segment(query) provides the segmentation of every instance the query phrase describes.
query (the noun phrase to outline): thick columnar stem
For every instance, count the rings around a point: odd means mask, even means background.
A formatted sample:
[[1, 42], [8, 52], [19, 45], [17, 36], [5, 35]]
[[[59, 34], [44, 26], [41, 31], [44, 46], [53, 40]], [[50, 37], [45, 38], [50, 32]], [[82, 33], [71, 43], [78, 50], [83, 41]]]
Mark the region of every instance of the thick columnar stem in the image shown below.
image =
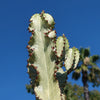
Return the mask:
[[[33, 33], [32, 34], [32, 37], [31, 35], [30, 40], [27, 47], [29, 52], [29, 57], [27, 66], [28, 70], [28, 73], [31, 80], [31, 90], [33, 89], [34, 92], [36, 96], [39, 100], [65, 100], [65, 97], [63, 93], [64, 88], [66, 81], [67, 74], [75, 68], [76, 68], [77, 65], [79, 60], [79, 50], [74, 47], [69, 49], [69, 44], [67, 39], [64, 35], [57, 38], [56, 37], [56, 32], [57, 31], [53, 30], [55, 22], [52, 16], [48, 14], [43, 12], [40, 14], [36, 14], [31, 17], [29, 27], [29, 32]], [[66, 70], [66, 72], [64, 72], [62, 68], [63, 64], [64, 63]]]

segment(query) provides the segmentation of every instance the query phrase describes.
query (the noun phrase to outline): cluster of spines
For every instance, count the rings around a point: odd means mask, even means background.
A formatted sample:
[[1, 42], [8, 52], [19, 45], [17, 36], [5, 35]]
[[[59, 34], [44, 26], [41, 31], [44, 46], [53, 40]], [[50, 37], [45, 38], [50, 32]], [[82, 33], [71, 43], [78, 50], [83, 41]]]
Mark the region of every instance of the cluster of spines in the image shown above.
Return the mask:
[[[51, 40], [54, 44], [55, 45], [50, 48], [52, 48], [52, 52], [56, 53], [56, 40], [57, 34], [56, 36], [57, 32], [55, 30], [51, 30], [53, 29], [51, 27], [50, 29], [48, 32], [44, 33], [45, 36], [51, 39]], [[56, 64], [54, 71], [54, 80], [57, 80], [56, 74], [59, 68]], [[43, 17], [44, 11], [42, 11], [41, 16], [46, 23], [47, 23], [50, 28], [51, 26], [48, 22], [49, 21], [44, 18], [46, 17]]]
[[[54, 79], [57, 81], [59, 82], [58, 83], [60, 82], [58, 81], [57, 76], [57, 73], [59, 69], [60, 68], [64, 65], [63, 64], [60, 59], [61, 59], [61, 58], [63, 55], [63, 51], [65, 46], [62, 47], [64, 48], [62, 49], [60, 57], [57, 55], [57, 48], [56, 44], [57, 40], [55, 40], [53, 41], [54, 45], [52, 48], [52, 50], [55, 54], [56, 58], [55, 64], [56, 64], [54, 71]], [[63, 98], [63, 96], [60, 84], [59, 85], [60, 91], [61, 100], [63, 100], [62, 96]], [[63, 44], [65, 45], [65, 40], [63, 38]], [[65, 81], [62, 88], [66, 87], [65, 86], [64, 84], [67, 82]], [[66, 78], [67, 80], [67, 75]]]
[[40, 16], [45, 22], [45, 23], [49, 28], [51, 31], [54, 27], [55, 23], [53, 20], [53, 23], [51, 23], [53, 24], [49, 23], [48, 17], [47, 19], [46, 16], [43, 15], [45, 14], [44, 10], [43, 10], [40, 15]]
[[54, 30], [50, 30], [47, 32], [43, 34], [47, 37], [48, 37], [53, 40], [55, 37], [56, 39], [56, 31]]
[[[61, 61], [62, 58], [64, 54], [65, 44], [66, 46], [66, 39], [65, 41], [66, 38], [64, 34], [63, 35], [61, 38], [63, 39], [63, 44], [62, 42], [63, 45], [60, 56], [57, 55], [57, 43], [56, 45], [57, 41], [58, 40], [55, 41], [54, 42], [55, 45], [52, 47], [53, 52], [55, 52], [56, 58], [56, 63], [55, 61], [56, 67], [55, 65], [54, 75], [55, 79], [57, 79], [56, 76], [56, 74], [60, 67], [61, 68], [63, 65], [63, 61]], [[59, 42], [60, 41], [58, 41], [58, 42]], [[68, 43], [68, 45], [69, 45], [69, 44]]]
[[[39, 84], [39, 71], [37, 70], [37, 66], [34, 65], [35, 57], [35, 56], [34, 52], [35, 48], [32, 48], [32, 44], [33, 46], [35, 41], [34, 38], [35, 30], [30, 30], [30, 28], [28, 28], [28, 31], [32, 33], [32, 34], [28, 43], [27, 48], [29, 53], [29, 57], [27, 61], [28, 65], [27, 63], [27, 69], [28, 67], [30, 71], [30, 68], [34, 68], [32, 69], [36, 72], [32, 74], [34, 74], [35, 75], [34, 80], [36, 82], [32, 82], [33, 79], [32, 78], [33, 77], [30, 77], [31, 75], [31, 73], [32, 72], [28, 71], [29, 75], [30, 79], [31, 78], [31, 81], [30, 83], [32, 86], [34, 90], [34, 86]], [[31, 27], [31, 25], [32, 21], [30, 19], [31, 24], [30, 22], [29, 27]]]
[[[56, 63], [55, 71], [54, 72], [54, 76], [57, 81], [58, 81], [57, 76], [57, 72], [59, 69], [60, 68], [63, 66], [63, 61], [61, 61], [62, 58], [65, 52], [63, 51], [65, 51], [66, 39], [64, 35], [62, 36], [63, 40], [63, 45], [60, 56], [57, 55], [57, 47], [56, 42], [58, 41], [54, 41], [55, 46], [53, 47], [52, 48], [52, 49], [55, 53], [56, 57], [57, 58], [55, 63]], [[64, 83], [62, 84], [63, 83], [59, 81], [59, 85], [60, 91], [61, 95], [60, 93], [61, 98], [63, 94], [63, 89], [64, 89], [67, 77], [67, 74], [65, 80], [64, 78]], [[69, 48], [69, 43], [68, 46]], [[61, 100], [63, 100], [62, 98]]]

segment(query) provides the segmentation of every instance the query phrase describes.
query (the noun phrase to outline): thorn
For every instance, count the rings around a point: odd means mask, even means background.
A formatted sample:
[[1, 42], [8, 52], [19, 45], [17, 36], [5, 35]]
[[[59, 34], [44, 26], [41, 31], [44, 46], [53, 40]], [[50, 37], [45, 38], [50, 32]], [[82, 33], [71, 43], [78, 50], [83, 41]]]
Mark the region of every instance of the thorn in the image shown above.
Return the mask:
[[[57, 51], [54, 52], [57, 54]], [[58, 59], [58, 56], [57, 57]]]
[[28, 31], [31, 32], [33, 32], [29, 29], [28, 27]]
[[29, 22], [32, 22], [30, 19]]
[[58, 54], [57, 56], [56, 54], [57, 58], [59, 58]]
[[59, 63], [59, 61], [56, 61], [57, 66]]
[[64, 39], [65, 37], [65, 35], [63, 34]]
[[27, 59], [27, 62], [29, 62], [29, 59]]
[[27, 67], [29, 67], [29, 63], [28, 62]]
[[43, 11], [42, 9], [42, 13], [45, 13], [44, 9]]
[[48, 33], [49, 33], [53, 30], [49, 30]]
[[51, 24], [47, 24], [49, 25], [50, 28], [51, 26]]
[[43, 33], [46, 35], [48, 33]]
[[31, 63], [31, 67], [34, 67], [33, 63], [32, 65]]
[[29, 56], [32, 56], [33, 53], [30, 53]]
[[38, 99], [39, 99], [39, 97], [35, 97]]
[[47, 35], [47, 33], [43, 33], [45, 34], [46, 37]]
[[53, 77], [55, 78], [56, 81], [57, 79], [57, 77]]
[[53, 72], [56, 73], [58, 71], [56, 70]]
[[29, 32], [29, 27], [27, 29]]
[[29, 49], [30, 49], [30, 46], [28, 44], [26, 48]]
[[43, 18], [44, 19], [45, 19], [44, 15]]
[[37, 68], [35, 65], [34, 67], [35, 71]]
[[57, 69], [60, 69], [58, 68], [60, 67], [56, 66]]
[[43, 11], [45, 10], [42, 11], [40, 16], [42, 17], [45, 12]]
[[62, 55], [63, 54], [59, 55], [62, 56]]
[[31, 28], [31, 23], [29, 25]]
[[38, 79], [38, 76], [36, 76], [36, 79]]
[[33, 38], [31, 35], [30, 40]]
[[56, 74], [54, 72], [54, 76], [56, 79]]
[[32, 36], [34, 33], [34, 29], [32, 32]]
[[57, 35], [56, 29], [55, 32]]
[[48, 37], [48, 35], [45, 36]]
[[34, 35], [34, 32], [32, 32], [32, 35]]
[[54, 47], [51, 48], [54, 50]]
[[30, 50], [34, 51], [34, 48], [33, 48]]
[[49, 30], [52, 31], [52, 29]]
[[48, 23], [48, 20], [45, 21]]
[[38, 74], [39, 74], [38, 70], [37, 73]]

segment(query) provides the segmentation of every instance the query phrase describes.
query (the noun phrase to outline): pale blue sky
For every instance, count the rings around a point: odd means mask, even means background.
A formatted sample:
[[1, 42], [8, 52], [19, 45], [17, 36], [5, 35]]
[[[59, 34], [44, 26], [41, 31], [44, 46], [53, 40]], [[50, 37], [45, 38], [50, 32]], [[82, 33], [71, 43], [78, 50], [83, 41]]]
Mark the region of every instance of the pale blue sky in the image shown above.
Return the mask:
[[[54, 18], [56, 23], [55, 28], [57, 32], [58, 36], [63, 34], [64, 33], [68, 39], [70, 43], [70, 47], [74, 46], [78, 48], [82, 47], [87, 48], [85, 47], [90, 47], [92, 55], [96, 54], [100, 54], [100, 45], [99, 47], [100, 39], [100, 0], [4, 0], [0, 1], [0, 52], [0, 100], [7, 100], [5, 99], [12, 100], [35, 100], [34, 96], [30, 94], [28, 94], [25, 88], [25, 84], [29, 83], [29, 80], [26, 67], [27, 64], [28, 54], [26, 47], [27, 44], [29, 39], [30, 35], [27, 30], [29, 22], [30, 17], [35, 13], [39, 13], [43, 10], [45, 10], [45, 12], [50, 13]], [[71, 80], [70, 76], [68, 81], [69, 81], [73, 83], [77, 83], [81, 85], [82, 85], [81, 81], [76, 82]], [[93, 89], [90, 84], [89, 90]], [[98, 65], [100, 66], [100, 62]], [[100, 88], [99, 86], [98, 91]]]

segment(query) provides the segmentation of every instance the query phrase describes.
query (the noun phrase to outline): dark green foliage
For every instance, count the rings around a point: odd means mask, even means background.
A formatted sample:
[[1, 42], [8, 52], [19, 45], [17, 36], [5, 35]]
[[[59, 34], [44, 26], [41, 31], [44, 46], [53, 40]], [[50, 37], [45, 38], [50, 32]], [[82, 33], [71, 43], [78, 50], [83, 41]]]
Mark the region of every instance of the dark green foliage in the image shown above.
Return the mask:
[[73, 72], [72, 77], [73, 79], [78, 80], [80, 78], [81, 74], [79, 73]]
[[90, 55], [90, 51], [89, 48], [83, 49], [85, 48], [80, 48], [80, 54], [81, 52], [80, 59], [80, 60], [84, 60], [84, 58], [89, 56]]
[[[65, 90], [64, 91], [67, 98], [67, 100], [84, 100], [84, 91], [83, 87], [76, 85], [77, 84], [72, 85], [71, 83], [67, 83], [65, 87]], [[89, 94], [90, 100], [100, 100], [100, 92], [96, 90], [91, 90], [93, 91], [89, 91]]]
[[90, 73], [88, 75], [88, 81], [93, 83], [93, 87], [98, 86], [100, 85], [100, 69], [99, 68], [95, 66], [96, 67], [93, 67], [89, 69]]
[[91, 61], [95, 63], [96, 63], [96, 60], [97, 62], [100, 58], [100, 56], [96, 55], [94, 55], [91, 57]]
[[90, 98], [90, 100], [100, 100], [100, 92], [96, 90], [91, 91], [89, 92]]
[[87, 49], [84, 49], [84, 58], [89, 56], [90, 55], [90, 51], [89, 48], [85, 48]]
[[84, 100], [83, 93], [83, 87], [81, 87], [75, 84], [73, 85], [70, 84], [72, 83], [67, 83], [65, 89], [65, 94], [67, 98], [67, 100]]

